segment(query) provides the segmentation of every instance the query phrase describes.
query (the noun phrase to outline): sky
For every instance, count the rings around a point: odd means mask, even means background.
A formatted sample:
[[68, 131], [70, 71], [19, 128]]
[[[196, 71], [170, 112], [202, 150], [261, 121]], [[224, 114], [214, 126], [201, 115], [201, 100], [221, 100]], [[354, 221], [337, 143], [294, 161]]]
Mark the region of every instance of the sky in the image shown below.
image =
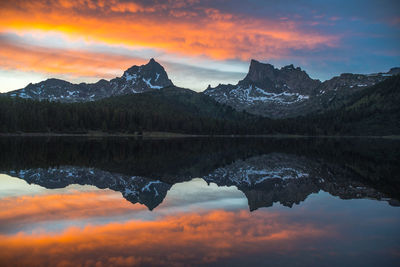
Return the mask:
[[175, 85], [202, 92], [210, 83], [213, 87], [221, 83], [236, 83], [246, 75], [251, 58], [280, 67], [290, 64], [302, 67], [312, 78], [325, 80], [344, 72], [361, 73], [385, 72], [400, 65], [400, 1], [394, 0], [334, 0], [300, 0], [296, 1], [282, 0], [185, 0], [79, 0], [75, 1], [61, 0], [0, 0], [0, 93], [25, 87], [30, 82], [34, 83], [53, 77], [77, 83], [84, 82], [95, 82], [100, 79], [111, 79], [121, 75], [129, 66], [145, 64], [152, 58], [162, 64]]

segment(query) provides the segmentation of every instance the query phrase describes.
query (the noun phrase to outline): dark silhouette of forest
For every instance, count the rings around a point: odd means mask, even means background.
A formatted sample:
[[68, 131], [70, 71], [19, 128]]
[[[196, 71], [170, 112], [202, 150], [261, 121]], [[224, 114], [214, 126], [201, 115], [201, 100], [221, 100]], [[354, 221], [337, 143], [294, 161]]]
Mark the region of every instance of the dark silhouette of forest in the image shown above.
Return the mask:
[[319, 113], [288, 119], [274, 120], [235, 110], [229, 106], [218, 103], [206, 95], [189, 90], [172, 86], [160, 90], [143, 93], [113, 97], [91, 102], [69, 103], [51, 102], [46, 100], [40, 101], [4, 96], [0, 96], [0, 133], [7, 133], [86, 133], [90, 131], [97, 131], [113, 133], [125, 133], [140, 134], [144, 131], [153, 132], [171, 132], [189, 134], [220, 135], [291, 134], [314, 135], [400, 135], [400, 76], [398, 75], [354, 94], [337, 108], [329, 110], [324, 113]]

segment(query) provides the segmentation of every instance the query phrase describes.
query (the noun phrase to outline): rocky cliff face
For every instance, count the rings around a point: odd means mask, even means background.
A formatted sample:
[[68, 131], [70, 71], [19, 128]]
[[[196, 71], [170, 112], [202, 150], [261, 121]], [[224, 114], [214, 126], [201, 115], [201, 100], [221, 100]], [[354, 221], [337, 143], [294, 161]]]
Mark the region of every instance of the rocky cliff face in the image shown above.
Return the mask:
[[387, 73], [381, 73], [368, 75], [354, 74], [343, 74], [326, 81], [322, 82], [310, 78], [308, 74], [304, 71], [291, 65], [278, 69], [271, 65], [252, 60], [250, 64], [249, 71], [245, 78], [236, 85], [223, 85], [221, 84], [214, 88], [209, 86], [203, 93], [209, 95], [217, 101], [231, 106], [239, 110], [245, 110], [250, 113], [272, 118], [285, 118], [308, 114], [312, 112], [319, 112], [341, 104], [344, 101], [353, 93], [364, 88], [375, 84], [396, 73], [397, 68], [393, 68]]
[[320, 81], [311, 79], [306, 72], [297, 67], [296, 69], [293, 65], [286, 66], [280, 69], [276, 69], [273, 65], [261, 63], [255, 60], [251, 60], [249, 71], [245, 78], [238, 84], [244, 86], [253, 86], [263, 90], [267, 90], [271, 93], [279, 94], [284, 92], [291, 93], [297, 93], [310, 94], [313, 88], [317, 87], [320, 83]]
[[51, 101], [72, 102], [92, 101], [103, 98], [118, 95], [136, 93], [140, 93], [151, 90], [156, 90], [165, 87], [173, 85], [163, 67], [152, 58], [147, 64], [140, 66], [134, 66], [125, 71], [123, 75], [109, 81], [101, 80], [96, 83], [90, 84], [84, 83], [78, 84], [74, 84], [58, 79], [51, 79], [35, 84], [30, 84], [26, 87], [22, 89], [6, 93], [11, 96], [38, 100], [42, 100], [46, 99]]

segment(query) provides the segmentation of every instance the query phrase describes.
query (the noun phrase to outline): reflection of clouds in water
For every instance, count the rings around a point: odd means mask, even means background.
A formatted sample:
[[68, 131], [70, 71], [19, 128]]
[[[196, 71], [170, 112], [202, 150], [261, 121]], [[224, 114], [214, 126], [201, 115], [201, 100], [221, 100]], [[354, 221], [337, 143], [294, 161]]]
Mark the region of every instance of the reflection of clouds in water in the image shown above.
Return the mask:
[[[189, 213], [166, 216], [159, 220], [149, 222], [141, 221], [131, 221], [124, 223], [112, 223], [100, 226], [88, 226], [83, 229], [71, 227], [58, 234], [50, 234], [45, 232], [34, 234], [21, 234], [9, 236], [0, 236], [0, 261], [5, 262], [13, 262], [23, 264], [45, 264], [54, 265], [62, 261], [68, 266], [76, 266], [78, 262], [89, 263], [98, 261], [104, 265], [111, 264], [117, 258], [126, 260], [130, 258], [135, 261], [129, 263], [165, 265], [204, 263], [211, 263], [224, 258], [248, 256], [245, 254], [254, 254], [266, 252], [273, 254], [294, 251], [300, 248], [307, 248], [307, 242], [315, 239], [334, 235], [335, 231], [328, 226], [317, 228], [312, 224], [303, 225], [290, 223], [283, 217], [276, 213], [265, 213], [251, 214], [246, 211], [229, 212], [218, 210], [203, 214]], [[27, 251], [31, 251], [28, 256], [20, 257]]]
[[[225, 211], [220, 209], [201, 212], [192, 212], [172, 213], [166, 216], [159, 217], [152, 221], [146, 221], [133, 219], [122, 223], [112, 222], [102, 225], [87, 225], [81, 228], [69, 227], [57, 232], [44, 231], [33, 233], [21, 233], [13, 235], [0, 235], [0, 262], [24, 265], [55, 265], [61, 262], [66, 266], [76, 266], [82, 264], [105, 266], [110, 265], [124, 266], [139, 265], [190, 265], [224, 264], [230, 266], [240, 266], [250, 262], [254, 265], [265, 265], [272, 262], [276, 265], [286, 266], [294, 264], [304, 266], [317, 265], [322, 262], [351, 263], [375, 264], [368, 256], [376, 253], [387, 256], [378, 258], [382, 264], [388, 266], [393, 265], [395, 256], [387, 253], [396, 238], [393, 234], [399, 222], [392, 208], [386, 206], [385, 214], [379, 221], [385, 222], [385, 230], [376, 231], [376, 227], [383, 227], [374, 219], [381, 207], [376, 206], [380, 203], [367, 200], [355, 200], [344, 204], [343, 200], [331, 197], [325, 204], [325, 209], [315, 209], [316, 199], [297, 209], [265, 209], [251, 213], [245, 210]], [[354, 201], [363, 202], [370, 212], [362, 217], [357, 212], [358, 206], [351, 205]], [[375, 245], [371, 246], [365, 241], [371, 240], [371, 232], [375, 236]], [[333, 203], [343, 203], [333, 212], [329, 211]], [[360, 217], [364, 224], [359, 224]], [[349, 243], [352, 248], [349, 252]], [[342, 212], [344, 205], [346, 210]], [[376, 238], [378, 232], [380, 238]]]
[[181, 212], [197, 210], [208, 210], [217, 208], [232, 209], [242, 208], [247, 209], [247, 200], [244, 194], [234, 186], [218, 186], [213, 183], [207, 184], [202, 178], [196, 178], [190, 181], [176, 184], [171, 187], [167, 194], [166, 198], [160, 206], [154, 211], [163, 213], [168, 212]]
[[[139, 213], [150, 213], [143, 205], [134, 205], [122, 199], [120, 195], [109, 190], [101, 190], [85, 191], [85, 186], [70, 186], [69, 190], [62, 189], [50, 190], [53, 194], [40, 192], [36, 195], [5, 197], [0, 201], [1, 208], [0, 216], [3, 226], [18, 227], [33, 225], [32, 231], [16, 234], [17, 229], [0, 236], [0, 248], [7, 245], [7, 253], [0, 253], [0, 261], [5, 262], [47, 264], [52, 265], [62, 261], [68, 265], [77, 265], [76, 261], [88, 263], [98, 261], [104, 264], [155, 264], [193, 262], [212, 262], [236, 253], [239, 248], [258, 251], [255, 247], [263, 247], [266, 241], [276, 242], [280, 240], [301, 238], [296, 227], [288, 225], [290, 229], [284, 229], [284, 223], [273, 222], [280, 214], [260, 214], [254, 217], [246, 211], [231, 211], [213, 210], [237, 205], [246, 209], [246, 197], [235, 187], [219, 187], [214, 184], [208, 185], [203, 179], [194, 179], [190, 181], [174, 185], [167, 195], [166, 202], [154, 214], [155, 216], [149, 221], [143, 220]], [[320, 235], [323, 231], [311, 229], [302, 229], [306, 235]], [[116, 223], [118, 217], [129, 212], [131, 216], [127, 220]], [[19, 256], [27, 249], [31, 251], [35, 251], [29, 258]], [[160, 262], [152, 257], [153, 253], [160, 255]], [[180, 251], [184, 251], [184, 257], [176, 255]], [[62, 228], [55, 229], [56, 224], [62, 224]], [[200, 214], [192, 212], [194, 210], [203, 210]], [[73, 224], [65, 224], [69, 219]], [[28, 188], [33, 185], [22, 185]], [[84, 189], [81, 193], [78, 188]], [[109, 219], [104, 220], [102, 216]]]
[[[101, 151], [97, 144], [83, 145], [77, 142], [65, 143], [26, 143], [16, 146], [12, 143], [1, 152], [5, 170], [22, 170], [25, 181], [5, 175], [0, 175], [0, 264], [51, 265], [61, 264], [75, 266], [79, 263], [93, 265], [155, 265], [192, 264], [239, 266], [292, 265], [310, 266], [328, 262], [338, 265], [391, 266], [399, 261], [395, 246], [398, 242], [399, 209], [380, 201], [397, 186], [387, 173], [398, 173], [391, 163], [394, 158], [364, 157], [349, 155], [346, 151], [359, 151], [346, 143], [325, 143], [314, 145], [293, 140], [256, 143], [242, 142], [236, 145], [238, 152], [227, 150], [231, 146], [236, 149], [233, 142], [207, 145], [209, 141], [183, 143], [181, 139], [175, 141], [147, 143], [143, 141], [127, 150], [128, 143], [108, 142]], [[365, 183], [342, 166], [342, 162], [352, 163], [351, 167], [362, 170], [367, 165], [378, 174], [376, 184]], [[147, 206], [130, 203], [126, 192], [137, 193]], [[396, 145], [388, 143], [383, 148], [377, 146], [371, 151], [393, 151], [388, 155], [396, 155]], [[141, 172], [163, 180], [164, 184], [148, 178], [131, 177]], [[41, 157], [48, 160], [44, 166], [51, 166], [48, 175], [37, 170], [42, 166]], [[47, 158], [49, 148], [56, 150], [61, 158]], [[149, 204], [159, 203], [165, 195], [165, 201], [152, 211], [148, 211]], [[32, 159], [29, 164], [23, 162], [16, 165], [21, 155]], [[99, 157], [93, 166], [88, 166], [94, 153]], [[35, 183], [51, 188], [69, 186], [59, 189], [44, 189]], [[300, 155], [296, 147], [309, 152]], [[371, 147], [369, 142], [355, 147]], [[229, 151], [225, 154], [215, 156], [221, 150]], [[126, 170], [126, 174], [114, 173], [118, 170]], [[73, 183], [89, 184], [93, 186], [72, 185]], [[294, 174], [293, 179], [279, 179]], [[184, 182], [189, 177], [203, 177]], [[186, 160], [191, 152], [194, 160]], [[256, 148], [263, 148], [259, 156]], [[332, 161], [332, 155], [341, 161]], [[58, 174], [52, 169], [58, 165]], [[320, 161], [314, 159], [322, 154]], [[385, 166], [386, 174], [380, 167]], [[78, 171], [72, 172], [71, 166]], [[130, 159], [142, 159], [137, 162]], [[32, 179], [38, 176], [44, 179]], [[226, 154], [233, 156], [227, 159]]]
[[24, 195], [4, 197], [0, 200], [0, 233], [15, 233], [21, 231], [28, 232], [41, 230], [52, 231], [61, 231], [68, 227], [73, 226], [83, 227], [89, 224], [103, 224], [112, 221], [122, 221], [124, 216], [129, 215], [130, 219], [133, 215], [147, 210], [147, 208], [141, 205], [134, 205], [125, 200], [121, 197], [120, 193], [109, 190], [98, 190], [85, 191], [85, 187], [81, 185], [82, 191], [76, 190], [80, 187], [74, 185], [75, 189], [69, 188], [69, 190], [50, 190], [42, 192], [36, 195]]
[[46, 189], [33, 184], [30, 185], [23, 180], [5, 175], [1, 176], [2, 185], [8, 185], [4, 188], [13, 188], [13, 190], [3, 190], [9, 194], [2, 194], [3, 198], [0, 201], [0, 232], [34, 231], [40, 228], [55, 231], [60, 231], [72, 225], [82, 227], [88, 224], [105, 224], [114, 221], [122, 222], [134, 219], [148, 221], [174, 213], [178, 213], [200, 210], [227, 209], [225, 210], [247, 208], [247, 201], [243, 193], [235, 187], [219, 187], [215, 184], [208, 185], [203, 179], [193, 179], [192, 181], [175, 184], [168, 193], [164, 203], [153, 212], [148, 211], [144, 205], [131, 203], [122, 198], [121, 193], [106, 189], [106, 190], [99, 189], [93, 186], [72, 185], [59, 189]]
[[13, 196], [28, 195], [33, 195], [46, 191], [46, 189], [40, 186], [36, 185], [30, 185], [24, 180], [18, 178], [14, 178], [4, 174], [0, 174], [0, 198]]
[[[370, 254], [372, 249], [378, 248], [387, 253], [389, 247], [396, 239], [394, 233], [399, 222], [398, 211], [384, 203], [370, 200], [358, 200], [344, 201], [323, 192], [311, 195], [309, 200], [292, 209], [279, 205], [249, 213], [245, 195], [235, 187], [219, 187], [215, 184], [208, 185], [203, 179], [194, 179], [188, 182], [175, 184], [168, 193], [165, 202], [151, 213], [144, 205], [132, 204], [122, 198], [121, 193], [108, 190], [100, 190], [84, 191], [89, 187], [74, 185], [64, 189], [50, 190], [44, 194], [0, 198], [0, 262], [24, 265], [55, 265], [62, 262], [65, 266], [75, 266], [79, 263], [93, 265], [173, 265], [214, 264], [225, 263], [230, 266], [239, 265], [251, 262], [255, 265], [265, 265], [267, 261], [287, 265], [295, 263], [302, 265], [317, 264], [321, 259], [331, 260], [337, 255], [347, 255], [346, 262], [360, 262], [360, 255]], [[371, 239], [371, 233], [380, 235], [373, 247], [365, 247], [366, 241]], [[352, 243], [354, 256], [348, 255], [345, 244]], [[393, 256], [385, 257], [386, 263], [392, 260]]]
[[68, 185], [67, 187], [58, 189], [47, 189], [41, 186], [34, 184], [28, 184], [25, 180], [15, 177], [10, 176], [5, 174], [0, 174], [0, 199], [4, 197], [20, 196], [24, 196], [28, 195], [31, 196], [41, 194], [54, 194], [55, 192], [60, 193], [67, 193], [71, 191], [75, 191], [78, 190], [82, 192], [100, 190], [93, 186], [87, 185], [81, 186], [83, 185]]

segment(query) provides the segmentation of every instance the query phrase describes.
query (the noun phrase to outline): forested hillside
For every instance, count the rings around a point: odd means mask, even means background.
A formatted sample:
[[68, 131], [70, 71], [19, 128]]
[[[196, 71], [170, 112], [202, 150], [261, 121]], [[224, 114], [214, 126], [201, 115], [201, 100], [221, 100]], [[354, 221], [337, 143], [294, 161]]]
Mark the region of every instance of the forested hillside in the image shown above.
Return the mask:
[[5, 133], [28, 132], [83, 133], [94, 131], [132, 133], [139, 133], [143, 131], [158, 131], [191, 134], [291, 134], [314, 135], [400, 135], [400, 76], [397, 75], [355, 94], [338, 108], [322, 114], [317, 114], [289, 119], [274, 120], [236, 111], [232, 108], [226, 105], [218, 103], [209, 96], [173, 86], [140, 94], [135, 94], [112, 97], [92, 102], [78, 103], [64, 103], [44, 101], [37, 101], [5, 96], [0, 97], [0, 132]]
[[132, 133], [144, 131], [160, 131], [197, 134], [232, 134], [255, 133], [255, 122], [259, 118], [242, 112], [236, 112], [230, 107], [218, 103], [209, 97], [193, 91], [172, 86], [157, 91], [113, 97], [93, 102], [77, 103], [64, 103], [44, 101], [37, 101], [18, 98], [0, 97], [0, 112], [1, 132], [55, 132], [78, 133], [90, 131], [121, 132]]
[[400, 75], [397, 75], [382, 82], [361, 91], [355, 94], [339, 108], [319, 115], [304, 117], [286, 121], [293, 125], [293, 131], [298, 132], [321, 135], [327, 134], [356, 135], [396, 135], [400, 134]]

